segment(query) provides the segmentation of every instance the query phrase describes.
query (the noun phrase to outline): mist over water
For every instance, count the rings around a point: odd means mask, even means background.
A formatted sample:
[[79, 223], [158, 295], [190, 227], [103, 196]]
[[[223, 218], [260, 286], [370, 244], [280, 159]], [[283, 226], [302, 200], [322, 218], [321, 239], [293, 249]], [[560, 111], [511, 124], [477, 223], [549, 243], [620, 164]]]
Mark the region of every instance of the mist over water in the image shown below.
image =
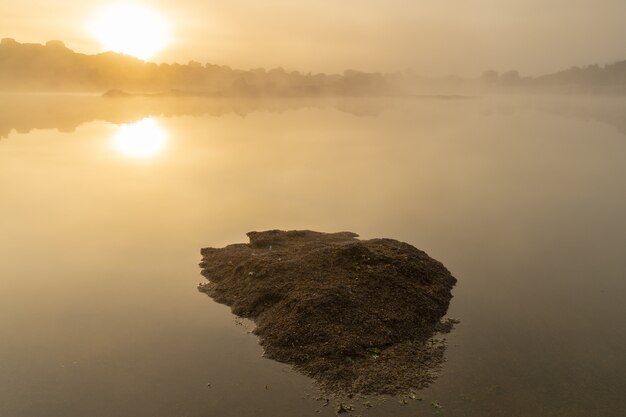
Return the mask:
[[449, 314], [463, 321], [448, 338], [447, 362], [438, 381], [418, 395], [424, 399], [404, 406], [393, 399], [368, 411], [369, 416], [432, 414], [431, 400], [443, 404], [445, 415], [483, 415], [619, 416], [625, 408], [626, 333], [620, 323], [626, 312], [623, 302], [626, 242], [626, 183], [625, 101], [621, 98], [549, 97], [396, 100], [390, 99], [228, 100], [131, 98], [113, 102], [95, 96], [35, 97], [3, 95], [0, 104], [0, 253], [0, 415], [16, 417], [47, 416], [205, 416], [207, 411], [220, 416], [335, 415], [333, 407], [324, 407], [310, 381], [286, 367], [263, 358], [255, 337], [233, 322], [232, 313], [197, 293], [199, 248], [241, 242], [248, 231], [274, 229], [352, 230], [364, 238], [391, 237], [417, 246], [443, 262], [459, 280]]

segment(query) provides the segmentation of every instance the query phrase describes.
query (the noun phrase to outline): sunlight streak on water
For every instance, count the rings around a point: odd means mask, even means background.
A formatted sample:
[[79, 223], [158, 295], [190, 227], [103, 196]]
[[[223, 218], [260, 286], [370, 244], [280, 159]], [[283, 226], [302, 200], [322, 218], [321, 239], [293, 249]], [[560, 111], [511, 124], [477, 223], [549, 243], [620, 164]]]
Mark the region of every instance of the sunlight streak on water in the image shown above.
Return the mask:
[[114, 148], [125, 156], [132, 158], [149, 158], [154, 157], [159, 154], [165, 149], [168, 139], [168, 134], [153, 118], [145, 118], [140, 121], [134, 123], [121, 125], [112, 139]]

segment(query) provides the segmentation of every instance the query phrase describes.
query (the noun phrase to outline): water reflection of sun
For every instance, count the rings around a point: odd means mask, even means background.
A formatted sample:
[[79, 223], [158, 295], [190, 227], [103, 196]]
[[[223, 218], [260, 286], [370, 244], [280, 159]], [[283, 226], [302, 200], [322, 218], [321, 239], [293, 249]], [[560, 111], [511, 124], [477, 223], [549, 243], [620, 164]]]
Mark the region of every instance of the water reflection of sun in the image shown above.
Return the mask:
[[113, 144], [115, 148], [125, 156], [135, 158], [148, 158], [156, 156], [163, 151], [167, 143], [168, 137], [166, 131], [159, 126], [156, 121], [151, 118], [146, 118], [137, 122], [120, 126], [113, 138]]

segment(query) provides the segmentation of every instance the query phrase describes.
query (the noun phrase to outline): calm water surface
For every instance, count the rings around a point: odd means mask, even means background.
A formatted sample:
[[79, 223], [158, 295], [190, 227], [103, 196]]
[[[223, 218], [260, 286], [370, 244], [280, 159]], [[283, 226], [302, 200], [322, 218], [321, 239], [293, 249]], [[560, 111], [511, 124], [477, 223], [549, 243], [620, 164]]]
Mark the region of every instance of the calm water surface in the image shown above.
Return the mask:
[[626, 410], [626, 99], [536, 98], [452, 100], [303, 102], [200, 102], [110, 101], [92, 97], [36, 97], [0, 96], [0, 142], [0, 417], [104, 417], [297, 416], [334, 415], [334, 409], [320, 405], [313, 384], [284, 365], [263, 358], [255, 337], [235, 322], [229, 310], [197, 292], [199, 248], [246, 241], [246, 231], [272, 229], [351, 230], [365, 238], [388, 237], [410, 242], [444, 263], [459, 280], [449, 314], [463, 321], [449, 337], [448, 360], [438, 381], [418, 395], [425, 400], [402, 406], [395, 399], [366, 412], [369, 417], [432, 415], [431, 400], [442, 404], [441, 416], [624, 416]]

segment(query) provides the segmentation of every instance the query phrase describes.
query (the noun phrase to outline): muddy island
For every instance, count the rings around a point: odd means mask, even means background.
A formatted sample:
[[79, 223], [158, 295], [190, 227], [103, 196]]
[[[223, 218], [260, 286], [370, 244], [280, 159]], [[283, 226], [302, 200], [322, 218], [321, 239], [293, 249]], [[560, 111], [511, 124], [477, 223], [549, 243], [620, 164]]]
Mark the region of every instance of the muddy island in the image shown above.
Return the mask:
[[220, 249], [202, 248], [202, 275], [210, 281], [197, 287], [218, 302], [230, 306], [234, 314], [254, 320], [256, 327], [254, 333], [258, 336], [268, 358], [293, 365], [296, 369], [315, 379], [324, 390], [335, 393], [390, 395], [407, 394], [423, 388], [434, 381], [444, 360], [445, 342], [432, 336], [450, 330], [453, 321], [442, 322], [452, 297], [451, 290], [457, 281], [442, 264], [409, 244], [390, 239], [359, 240], [357, 234], [349, 232], [325, 233], [310, 231], [282, 231], [248, 232], [250, 244], [234, 244]]

